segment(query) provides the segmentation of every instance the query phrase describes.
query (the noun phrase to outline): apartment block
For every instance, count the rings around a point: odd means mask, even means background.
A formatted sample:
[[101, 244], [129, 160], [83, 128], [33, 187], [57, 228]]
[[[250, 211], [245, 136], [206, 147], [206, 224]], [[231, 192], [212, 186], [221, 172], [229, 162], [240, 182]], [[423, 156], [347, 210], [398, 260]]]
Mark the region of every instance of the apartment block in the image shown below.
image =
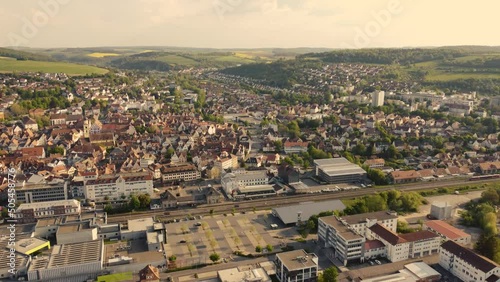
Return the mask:
[[114, 175], [103, 175], [94, 180], [89, 180], [85, 182], [84, 193], [86, 198], [92, 200], [99, 202], [105, 201], [107, 199], [119, 200], [124, 197], [127, 197], [133, 194], [143, 194], [147, 193], [151, 195], [153, 194], [153, 179], [151, 174], [147, 172], [140, 172], [138, 173], [130, 173]]
[[494, 262], [484, 257], [477, 254], [471, 250], [453, 241], [447, 241], [441, 245], [439, 253], [439, 264], [449, 272], [463, 281], [498, 281], [500, 276], [500, 266]]

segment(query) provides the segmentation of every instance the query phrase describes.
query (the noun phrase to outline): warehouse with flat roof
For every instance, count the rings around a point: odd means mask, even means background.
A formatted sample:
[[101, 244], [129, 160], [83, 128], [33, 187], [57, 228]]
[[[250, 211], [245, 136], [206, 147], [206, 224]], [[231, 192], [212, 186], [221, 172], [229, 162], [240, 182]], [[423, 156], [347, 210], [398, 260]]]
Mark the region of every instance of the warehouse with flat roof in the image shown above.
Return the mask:
[[329, 159], [322, 159], [314, 160], [315, 175], [324, 181], [331, 184], [338, 183], [350, 183], [361, 182], [366, 180], [367, 175], [366, 171], [359, 166], [350, 162], [344, 158], [331, 158]]
[[96, 278], [97, 274], [101, 272], [103, 268], [104, 250], [104, 245], [102, 240], [97, 240], [88, 242], [57, 245], [53, 246], [50, 256], [39, 256], [33, 259], [28, 269], [28, 280], [31, 281], [35, 280], [56, 281], [60, 279], [64, 279], [64, 281], [82, 281], [80, 276], [84, 276], [87, 280], [89, 277]]
[[329, 200], [331, 201], [314, 202], [310, 202], [300, 203], [296, 205], [292, 205], [288, 206], [275, 208], [272, 210], [272, 214], [277, 217], [286, 225], [293, 224], [297, 224], [299, 220], [302, 221], [306, 221], [313, 215], [318, 214], [321, 212], [338, 210], [341, 211], [345, 209], [345, 205], [339, 200]]

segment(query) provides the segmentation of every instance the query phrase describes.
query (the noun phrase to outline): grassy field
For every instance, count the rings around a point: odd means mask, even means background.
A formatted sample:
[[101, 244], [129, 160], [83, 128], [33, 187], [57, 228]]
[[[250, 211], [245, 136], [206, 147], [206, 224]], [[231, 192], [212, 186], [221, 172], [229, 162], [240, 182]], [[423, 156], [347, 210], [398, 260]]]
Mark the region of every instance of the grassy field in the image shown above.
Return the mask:
[[127, 272], [123, 273], [119, 273], [101, 276], [98, 277], [97, 281], [100, 282], [115, 282], [132, 280], [133, 278], [132, 272]]
[[[490, 69], [489, 71], [487, 68], [485, 72], [476, 72], [471, 68], [454, 67], [454, 68], [447, 67], [441, 66], [441, 61], [428, 61], [415, 64], [412, 70], [418, 69], [427, 71], [428, 73], [425, 77], [425, 81], [448, 81], [460, 79], [500, 79], [500, 73]], [[479, 58], [483, 58], [485, 56], [474, 55], [476, 56], [470, 56], [462, 57], [455, 60], [465, 62], [471, 60]], [[449, 69], [451, 70], [442, 70], [445, 68]]]
[[114, 53], [103, 53], [96, 52], [86, 55], [92, 57], [97, 58], [101, 58], [113, 56], [120, 56], [120, 54]]
[[58, 73], [65, 73], [73, 76], [89, 74], [104, 74], [108, 72], [108, 70], [101, 68], [85, 65], [74, 64], [70, 63], [56, 62], [30, 61], [22, 61], [7, 59], [0, 59], [0, 72], [4, 73], [19, 72], [35, 72]]

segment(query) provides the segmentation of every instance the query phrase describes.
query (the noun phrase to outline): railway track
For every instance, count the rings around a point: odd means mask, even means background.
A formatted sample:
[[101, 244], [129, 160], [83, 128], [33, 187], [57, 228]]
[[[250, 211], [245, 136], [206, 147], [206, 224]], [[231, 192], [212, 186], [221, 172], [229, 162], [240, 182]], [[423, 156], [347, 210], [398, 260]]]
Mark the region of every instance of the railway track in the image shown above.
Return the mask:
[[200, 205], [194, 208], [185, 208], [174, 210], [165, 211], [165, 210], [138, 212], [114, 215], [108, 215], [108, 223], [118, 223], [125, 222], [130, 219], [136, 219], [148, 216], [156, 216], [162, 220], [169, 220], [183, 218], [189, 216], [208, 215], [212, 209], [214, 214], [232, 213], [234, 208], [238, 212], [267, 209], [306, 202], [324, 201], [328, 200], [352, 198], [395, 189], [401, 191], [417, 191], [449, 187], [468, 184], [475, 185], [479, 184], [500, 182], [500, 180], [496, 179], [479, 180], [472, 182], [464, 179], [454, 181], [438, 182], [430, 182], [414, 184], [389, 186], [381, 188], [369, 188], [355, 189], [346, 191], [322, 193], [318, 194], [305, 194], [285, 196], [280, 196], [233, 202], [228, 202], [210, 205]]

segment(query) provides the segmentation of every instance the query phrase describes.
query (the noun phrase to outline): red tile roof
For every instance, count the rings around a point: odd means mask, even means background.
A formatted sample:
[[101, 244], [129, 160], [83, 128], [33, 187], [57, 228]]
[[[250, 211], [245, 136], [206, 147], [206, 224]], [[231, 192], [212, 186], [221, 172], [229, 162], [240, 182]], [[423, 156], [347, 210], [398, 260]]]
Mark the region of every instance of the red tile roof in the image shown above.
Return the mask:
[[443, 249], [451, 253], [462, 260], [485, 273], [486, 273], [500, 266], [492, 261], [484, 257], [477, 254], [471, 250], [460, 245], [452, 241], [448, 241], [440, 245]]
[[367, 240], [365, 243], [365, 250], [369, 250], [374, 249], [385, 247], [385, 246], [381, 241], [377, 240]]
[[425, 225], [440, 234], [446, 237], [451, 240], [454, 240], [466, 237], [469, 237], [470, 235], [450, 225], [445, 222], [438, 220], [431, 220], [433, 221], [429, 221], [425, 222]]
[[371, 231], [392, 245], [398, 245], [396, 244], [406, 243], [406, 240], [397, 235], [383, 226], [377, 223], [371, 227], [370, 228]]
[[440, 236], [430, 231], [424, 230], [423, 231], [419, 231], [410, 233], [404, 234], [399, 235], [399, 237], [404, 239], [407, 242], [414, 242], [424, 240], [429, 240]]

